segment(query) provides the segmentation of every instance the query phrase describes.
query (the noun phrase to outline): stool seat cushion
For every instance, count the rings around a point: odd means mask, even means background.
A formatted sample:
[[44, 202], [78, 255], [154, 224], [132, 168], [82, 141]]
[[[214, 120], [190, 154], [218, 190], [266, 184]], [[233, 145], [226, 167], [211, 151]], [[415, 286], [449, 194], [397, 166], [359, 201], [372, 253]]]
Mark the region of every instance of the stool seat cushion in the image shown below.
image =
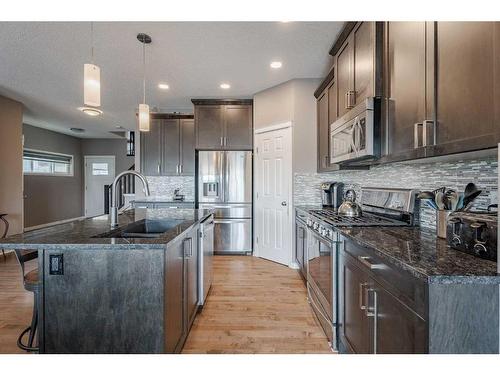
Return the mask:
[[27, 288], [28, 287], [30, 286], [32, 287], [36, 287], [39, 283], [38, 273], [38, 269], [35, 269], [25, 274], [24, 280]]

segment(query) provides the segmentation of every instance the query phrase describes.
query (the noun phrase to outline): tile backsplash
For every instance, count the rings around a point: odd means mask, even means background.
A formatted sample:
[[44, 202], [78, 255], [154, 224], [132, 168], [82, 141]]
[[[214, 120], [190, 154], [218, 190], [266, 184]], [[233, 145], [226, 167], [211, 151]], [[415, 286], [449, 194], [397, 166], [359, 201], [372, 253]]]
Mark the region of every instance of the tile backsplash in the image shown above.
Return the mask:
[[[295, 205], [314, 204], [321, 204], [321, 198], [320, 183], [327, 181], [339, 181], [345, 183], [345, 189], [354, 189], [359, 196], [361, 187], [378, 187], [411, 188], [419, 190], [433, 190], [442, 186], [463, 191], [468, 182], [473, 182], [484, 192], [476, 199], [473, 209], [485, 209], [489, 204], [498, 203], [498, 163], [496, 157], [489, 157], [483, 159], [448, 162], [418, 163], [413, 164], [407, 163], [396, 163], [377, 166], [373, 166], [370, 170], [338, 171], [328, 173], [294, 174], [294, 201]], [[431, 230], [435, 230], [435, 212], [422, 205], [419, 213], [421, 226]]]
[[180, 189], [180, 194], [185, 194], [185, 201], [194, 201], [195, 195], [195, 176], [146, 176], [149, 184], [150, 190], [151, 195], [155, 196], [168, 196], [173, 195], [174, 189]]

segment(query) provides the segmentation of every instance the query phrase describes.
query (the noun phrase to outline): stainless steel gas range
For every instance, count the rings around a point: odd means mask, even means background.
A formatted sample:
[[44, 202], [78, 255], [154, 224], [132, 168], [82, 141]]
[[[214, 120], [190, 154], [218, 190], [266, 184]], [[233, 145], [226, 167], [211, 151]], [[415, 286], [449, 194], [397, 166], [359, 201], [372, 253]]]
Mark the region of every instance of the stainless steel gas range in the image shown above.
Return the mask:
[[309, 301], [329, 340], [332, 349], [338, 350], [338, 312], [340, 308], [339, 303], [339, 253], [341, 244], [338, 229], [342, 227], [377, 226], [410, 226], [414, 224], [415, 198], [415, 191], [407, 189], [363, 188], [361, 196], [361, 204], [363, 211], [362, 217], [351, 217], [343, 216], [331, 209], [308, 210], [306, 219], [307, 235], [305, 253], [307, 276], [307, 287]]

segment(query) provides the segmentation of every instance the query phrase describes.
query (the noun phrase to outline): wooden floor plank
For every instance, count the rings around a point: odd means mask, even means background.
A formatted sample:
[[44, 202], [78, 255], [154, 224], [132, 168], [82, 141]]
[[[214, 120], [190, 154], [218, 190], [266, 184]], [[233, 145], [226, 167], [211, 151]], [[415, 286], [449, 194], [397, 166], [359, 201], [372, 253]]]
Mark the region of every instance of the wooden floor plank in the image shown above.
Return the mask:
[[[8, 353], [12, 354], [19, 353], [27, 353], [17, 347], [17, 339], [20, 333], [30, 324], [33, 305], [33, 293], [25, 291], [22, 281], [21, 273], [21, 269], [13, 252], [8, 252], [6, 262], [0, 253], [0, 353]], [[27, 272], [37, 266], [37, 260], [27, 262], [26, 266]]]
[[255, 257], [227, 256], [216, 256], [214, 260], [214, 282], [205, 306], [196, 319], [183, 349], [184, 353], [331, 353], [326, 336], [318, 324], [308, 303], [306, 288], [297, 272], [281, 265]]

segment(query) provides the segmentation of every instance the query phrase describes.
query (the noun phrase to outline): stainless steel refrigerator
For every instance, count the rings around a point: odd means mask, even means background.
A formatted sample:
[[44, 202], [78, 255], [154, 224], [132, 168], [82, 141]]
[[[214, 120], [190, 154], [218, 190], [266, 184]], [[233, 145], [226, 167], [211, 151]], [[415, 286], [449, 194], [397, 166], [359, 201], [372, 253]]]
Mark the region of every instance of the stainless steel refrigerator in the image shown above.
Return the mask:
[[214, 230], [214, 254], [240, 254], [252, 252], [252, 215], [253, 211], [252, 204], [252, 151], [198, 151], [197, 203], [199, 208], [211, 208], [215, 211]]

